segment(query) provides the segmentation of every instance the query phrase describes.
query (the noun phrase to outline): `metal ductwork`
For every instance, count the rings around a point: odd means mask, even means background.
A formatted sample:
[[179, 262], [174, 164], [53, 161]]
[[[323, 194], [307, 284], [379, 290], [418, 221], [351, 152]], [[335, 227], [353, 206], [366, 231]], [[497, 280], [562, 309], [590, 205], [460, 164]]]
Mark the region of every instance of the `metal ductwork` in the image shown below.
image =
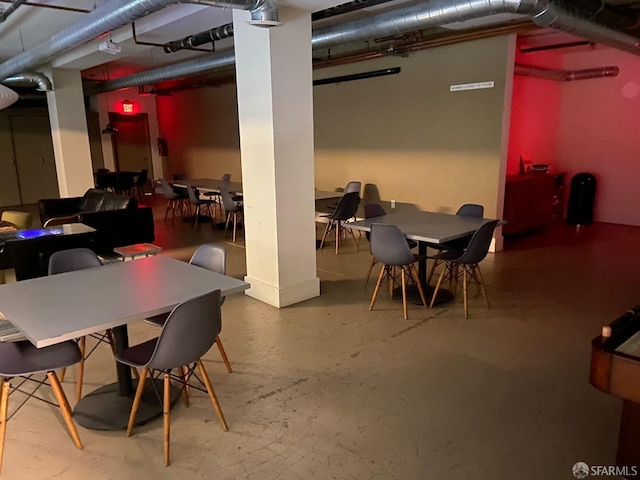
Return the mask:
[[350, 2], [332, 7], [327, 9], [312, 13], [312, 21], [315, 21], [335, 16], [384, 3], [391, 1], [392, 0], [355, 0]]
[[[572, 17], [569, 12], [548, 4], [546, 0], [437, 0], [386, 11], [360, 19], [314, 29], [312, 35], [312, 49], [328, 48], [341, 44], [406, 33], [430, 27], [436, 27], [501, 13], [525, 14], [544, 25], [567, 31], [588, 39], [597, 38], [598, 42], [639, 55], [640, 38], [616, 31], [585, 18]], [[93, 88], [92, 93], [98, 93], [206, 73], [232, 66], [235, 61], [234, 52], [210, 55], [201, 59], [176, 64], [105, 82]], [[594, 11], [589, 17], [596, 16]]]
[[595, 68], [571, 71], [549, 69], [540, 67], [520, 64], [516, 64], [514, 70], [515, 75], [532, 77], [563, 82], [569, 81], [590, 79], [608, 77], [616, 77], [619, 73], [619, 68], [616, 66], [610, 66]]
[[0, 14], [0, 23], [5, 21], [15, 10], [23, 4], [27, 2], [27, 0], [14, 0], [9, 7]]
[[[129, 24], [138, 19], [174, 3], [179, 3], [181, 0], [113, 0], [88, 14], [79, 21], [62, 30], [46, 41], [27, 51], [7, 61], [0, 64], [0, 79], [4, 79], [10, 76], [44, 64], [50, 61], [58, 55], [83, 44], [119, 27]], [[190, 3], [201, 4], [211, 6], [250, 10], [252, 17], [257, 22], [263, 21], [269, 23], [277, 22], [277, 8], [276, 0], [186, 0]]]
[[1, 83], [8, 86], [21, 87], [25, 87], [29, 88], [34, 87], [37, 91], [44, 92], [52, 91], [53, 87], [51, 82], [48, 77], [41, 73], [35, 72], [27, 72], [5, 78]]
[[173, 53], [185, 49], [192, 48], [233, 36], [233, 23], [229, 23], [224, 25], [205, 31], [184, 37], [183, 39], [166, 43], [163, 47], [164, 53]]

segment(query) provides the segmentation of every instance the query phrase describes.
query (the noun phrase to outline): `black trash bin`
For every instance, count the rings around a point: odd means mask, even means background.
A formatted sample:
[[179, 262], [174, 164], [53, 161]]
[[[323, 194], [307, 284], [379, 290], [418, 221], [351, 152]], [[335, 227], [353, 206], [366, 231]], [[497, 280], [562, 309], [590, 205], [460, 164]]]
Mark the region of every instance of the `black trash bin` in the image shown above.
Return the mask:
[[596, 179], [591, 173], [578, 173], [571, 179], [568, 207], [567, 212], [566, 223], [572, 225], [584, 225], [591, 224], [593, 220], [593, 212], [595, 199], [596, 185]]

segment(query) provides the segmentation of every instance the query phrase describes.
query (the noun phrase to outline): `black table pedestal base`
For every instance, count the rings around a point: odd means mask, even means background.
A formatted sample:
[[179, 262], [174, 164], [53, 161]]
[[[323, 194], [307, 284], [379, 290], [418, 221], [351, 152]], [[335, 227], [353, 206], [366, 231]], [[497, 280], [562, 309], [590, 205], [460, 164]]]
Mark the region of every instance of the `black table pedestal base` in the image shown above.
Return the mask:
[[[418, 305], [422, 305], [422, 303], [418, 288], [414, 285], [407, 285], [406, 289], [407, 293], [407, 303]], [[439, 290], [434, 303], [434, 306], [446, 303], [451, 301], [455, 298], [452, 292], [441, 287]], [[423, 288], [428, 307], [429, 306], [433, 295], [434, 287], [428, 286], [424, 286]], [[394, 289], [394, 298], [397, 300], [402, 301], [402, 287], [398, 287]]]
[[[129, 396], [120, 396], [117, 382], [102, 387], [88, 394], [79, 401], [74, 410], [73, 417], [76, 423], [86, 428], [96, 430], [126, 430], [135, 393]], [[141, 404], [137, 413], [135, 425], [142, 425], [153, 419], [162, 415], [162, 403], [163, 381], [159, 378], [154, 380], [147, 378]], [[180, 393], [180, 388], [172, 386], [171, 393], [171, 406], [177, 401]], [[134, 381], [134, 393], [138, 383]], [[160, 395], [156, 395], [156, 388]]]

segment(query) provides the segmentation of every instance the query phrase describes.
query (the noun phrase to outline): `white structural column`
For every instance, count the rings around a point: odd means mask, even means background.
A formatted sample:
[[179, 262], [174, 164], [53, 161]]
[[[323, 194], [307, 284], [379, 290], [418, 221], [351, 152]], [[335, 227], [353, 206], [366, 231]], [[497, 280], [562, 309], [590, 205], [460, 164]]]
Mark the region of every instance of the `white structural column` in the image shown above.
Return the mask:
[[54, 69], [47, 72], [54, 85], [54, 91], [47, 93], [50, 120], [59, 191], [61, 197], [81, 196], [86, 190], [94, 185], [93, 174], [83, 93], [80, 70], [70, 70]]
[[245, 278], [252, 285], [246, 294], [277, 307], [284, 307], [319, 295], [319, 280], [316, 273], [313, 126], [311, 37], [311, 20], [309, 12], [288, 8], [279, 8], [281, 26], [269, 29], [248, 25], [249, 12], [234, 9], [234, 40], [235, 44], [239, 123], [244, 200], [247, 274]]

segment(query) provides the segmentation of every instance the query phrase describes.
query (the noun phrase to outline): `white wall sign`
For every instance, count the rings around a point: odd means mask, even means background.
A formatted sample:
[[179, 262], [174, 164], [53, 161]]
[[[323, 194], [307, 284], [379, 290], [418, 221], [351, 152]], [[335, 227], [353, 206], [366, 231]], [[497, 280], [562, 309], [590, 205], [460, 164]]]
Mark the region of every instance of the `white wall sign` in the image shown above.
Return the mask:
[[452, 85], [450, 87], [450, 92], [468, 90], [492, 88], [494, 87], [494, 81], [489, 81], [485, 82], [480, 82], [464, 84]]

